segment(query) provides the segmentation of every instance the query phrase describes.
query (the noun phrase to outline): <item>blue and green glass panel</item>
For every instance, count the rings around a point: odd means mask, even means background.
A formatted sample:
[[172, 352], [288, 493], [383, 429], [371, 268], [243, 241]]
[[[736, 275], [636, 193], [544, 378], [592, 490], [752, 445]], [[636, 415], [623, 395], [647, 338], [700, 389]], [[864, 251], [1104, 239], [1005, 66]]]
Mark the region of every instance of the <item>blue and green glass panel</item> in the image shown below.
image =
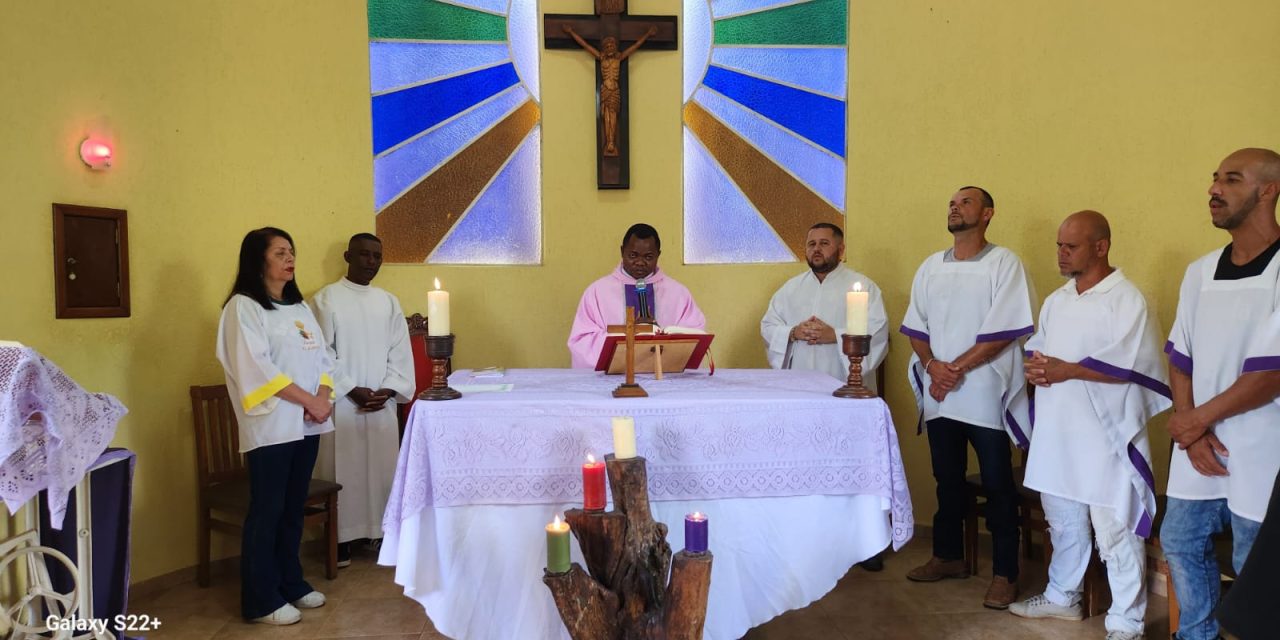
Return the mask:
[[685, 263], [791, 262], [803, 258], [804, 235], [813, 223], [828, 222], [843, 226], [846, 203], [848, 0], [684, 0], [684, 201]]
[[388, 262], [458, 264], [535, 264], [541, 261], [541, 167], [537, 8], [535, 0], [368, 0], [370, 70], [376, 230], [384, 242], [384, 257]]

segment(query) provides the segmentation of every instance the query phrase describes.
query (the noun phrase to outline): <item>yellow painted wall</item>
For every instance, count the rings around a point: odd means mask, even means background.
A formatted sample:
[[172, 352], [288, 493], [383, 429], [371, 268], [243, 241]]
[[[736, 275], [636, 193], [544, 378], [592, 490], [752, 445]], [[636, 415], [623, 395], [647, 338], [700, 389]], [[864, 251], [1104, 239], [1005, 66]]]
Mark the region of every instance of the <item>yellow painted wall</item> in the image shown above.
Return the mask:
[[[222, 380], [212, 349], [219, 306], [230, 284], [239, 240], [248, 228], [274, 223], [289, 230], [298, 242], [300, 284], [307, 294], [342, 274], [340, 254], [347, 235], [373, 228], [364, 3], [291, 1], [192, 3], [135, 0], [101, 3], [6, 3], [0, 11], [0, 208], [5, 236], [0, 339], [17, 339], [38, 348], [88, 388], [117, 394], [131, 410], [114, 442], [138, 451], [133, 577], [142, 580], [194, 564], [194, 458], [187, 385]], [[978, 182], [993, 192], [999, 207], [991, 237], [1022, 255], [1042, 296], [1059, 284], [1053, 258], [1054, 229], [1063, 215], [1088, 206], [1110, 215], [1115, 233], [1114, 260], [1146, 291], [1166, 328], [1172, 318], [1179, 276], [1187, 262], [1227, 240], [1207, 222], [1204, 190], [1219, 159], [1241, 145], [1280, 146], [1275, 114], [1280, 92], [1274, 69], [1280, 46], [1270, 27], [1280, 21], [1280, 6], [1268, 0], [1109, 2], [899, 2], [854, 2], [851, 14], [849, 233], [851, 262], [880, 283], [895, 327], [905, 306], [911, 277], [922, 258], [948, 244], [943, 207], [956, 186]], [[613, 266], [621, 233], [634, 221], [650, 221], [665, 235], [664, 268], [694, 291], [716, 334], [719, 366], [764, 367], [757, 325], [768, 297], [799, 265], [682, 266], [679, 52], [644, 52], [631, 61], [632, 191], [594, 190], [591, 63], [581, 52], [555, 51], [543, 54], [544, 174], [544, 265], [537, 267], [388, 266], [377, 282], [399, 295], [407, 310], [424, 311], [427, 282], [438, 275], [453, 293], [458, 366], [567, 367], [564, 341], [581, 287]], [[129, 209], [133, 312], [129, 319], [53, 320], [50, 203], [56, 201]], [[895, 334], [891, 352], [889, 400], [898, 421], [919, 522], [928, 523], [934, 503], [925, 441], [913, 436], [914, 409], [903, 377], [908, 345]], [[107, 173], [89, 173], [75, 158], [76, 143], [87, 132], [106, 132], [117, 141], [117, 164]], [[634, 0], [632, 13], [680, 13], [677, 0]], [[589, 12], [586, 0], [545, 0], [545, 12]]]

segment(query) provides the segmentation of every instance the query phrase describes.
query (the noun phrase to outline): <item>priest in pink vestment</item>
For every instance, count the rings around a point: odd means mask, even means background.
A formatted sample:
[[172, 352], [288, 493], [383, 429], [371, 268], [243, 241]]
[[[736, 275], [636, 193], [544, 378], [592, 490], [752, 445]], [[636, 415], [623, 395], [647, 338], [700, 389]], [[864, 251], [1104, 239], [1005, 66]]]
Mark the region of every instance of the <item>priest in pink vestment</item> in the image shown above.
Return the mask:
[[630, 227], [624, 236], [621, 248], [621, 263], [612, 272], [589, 285], [582, 295], [568, 341], [573, 368], [595, 368], [605, 339], [608, 325], [625, 323], [626, 306], [635, 306], [637, 318], [649, 318], [661, 327], [678, 327], [705, 329], [706, 319], [687, 288], [661, 271], [657, 266], [661, 245], [659, 235], [652, 226], [640, 223]]

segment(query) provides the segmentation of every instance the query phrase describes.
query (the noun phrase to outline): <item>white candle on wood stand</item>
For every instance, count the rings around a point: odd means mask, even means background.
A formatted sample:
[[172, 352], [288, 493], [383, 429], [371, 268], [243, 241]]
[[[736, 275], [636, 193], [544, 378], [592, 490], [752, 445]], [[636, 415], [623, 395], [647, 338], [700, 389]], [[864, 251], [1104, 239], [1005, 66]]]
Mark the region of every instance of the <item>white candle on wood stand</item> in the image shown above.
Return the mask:
[[616, 459], [627, 459], [636, 457], [635, 423], [633, 417], [613, 417], [612, 426], [614, 446], [614, 455]]
[[862, 291], [861, 282], [855, 282], [851, 291], [846, 293], [846, 335], [867, 335], [868, 329], [868, 310], [869, 292]]
[[427, 301], [428, 336], [445, 336], [450, 334], [450, 322], [449, 293], [440, 289], [441, 285], [437, 277], [434, 282], [436, 290], [427, 292]]

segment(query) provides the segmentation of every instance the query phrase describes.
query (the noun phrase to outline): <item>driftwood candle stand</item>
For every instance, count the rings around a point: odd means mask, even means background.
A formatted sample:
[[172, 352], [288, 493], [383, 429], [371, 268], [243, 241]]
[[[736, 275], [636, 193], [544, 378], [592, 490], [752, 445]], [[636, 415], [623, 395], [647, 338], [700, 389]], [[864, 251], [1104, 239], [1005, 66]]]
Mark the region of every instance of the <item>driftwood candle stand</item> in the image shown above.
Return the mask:
[[615, 512], [575, 510], [566, 511], [565, 518], [577, 538], [588, 570], [574, 562], [566, 573], [545, 573], [543, 580], [551, 590], [563, 622], [573, 640], [702, 640], [712, 565], [712, 553], [693, 554], [682, 551], [673, 557], [666, 540], [667, 526], [654, 521], [648, 505], [646, 459], [639, 457], [618, 460], [611, 453], [605, 459]]

